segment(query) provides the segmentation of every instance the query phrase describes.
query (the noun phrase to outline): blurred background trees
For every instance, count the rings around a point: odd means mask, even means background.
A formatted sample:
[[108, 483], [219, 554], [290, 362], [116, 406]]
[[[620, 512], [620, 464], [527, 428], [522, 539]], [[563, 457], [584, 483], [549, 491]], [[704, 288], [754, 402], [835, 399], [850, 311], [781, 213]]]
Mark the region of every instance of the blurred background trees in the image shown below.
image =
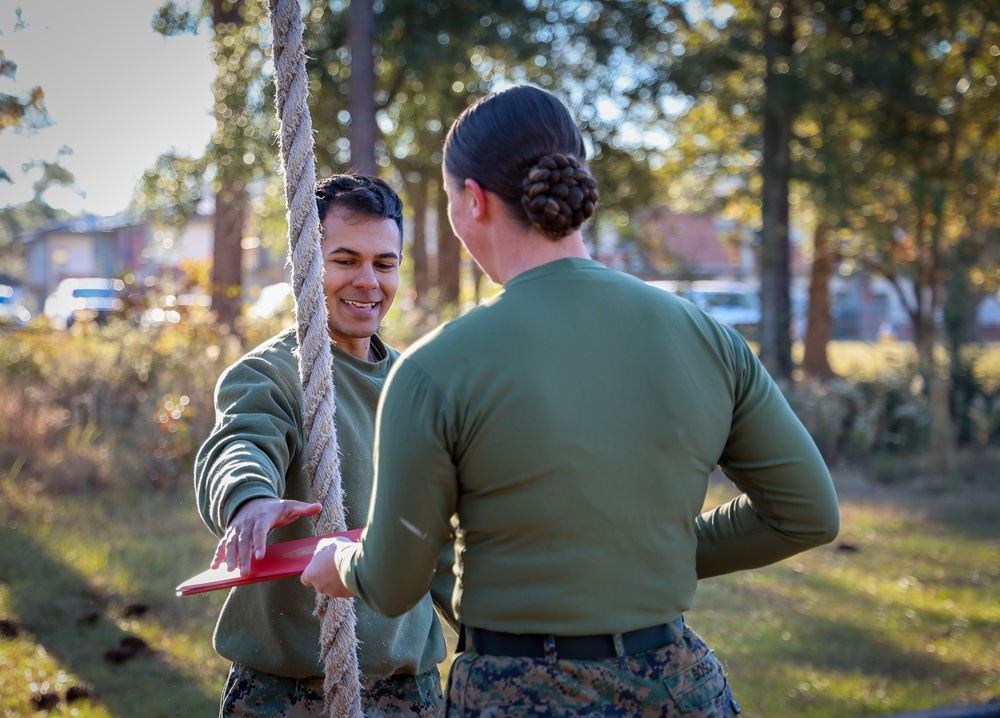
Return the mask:
[[[598, 257], [608, 236], [650, 257], [666, 243], [641, 218], [652, 208], [711, 213], [753, 233], [763, 317], [756, 340], [764, 364], [778, 380], [834, 378], [826, 351], [832, 335], [831, 282], [863, 272], [889, 281], [910, 318], [917, 355], [918, 391], [932, 416], [929, 434], [942, 448], [963, 441], [976, 389], [970, 329], [973, 311], [982, 297], [997, 291], [1000, 263], [1000, 6], [981, 0], [498, 0], [488, 5], [468, 0], [314, 0], [303, 3], [319, 175], [352, 169], [378, 172], [399, 189], [407, 205], [407, 288], [399, 300], [419, 327], [462, 312], [479, 297], [481, 277], [450, 230], [441, 185], [441, 147], [449, 125], [469, 103], [504, 83], [531, 82], [548, 89], [567, 102], [583, 130], [601, 190], [601, 208], [585, 236]], [[163, 155], [147, 173], [134, 202], [161, 224], [178, 227], [200, 212], [215, 214], [211, 291], [213, 308], [221, 324], [239, 326], [242, 253], [257, 243], [280, 257], [285, 239], [275, 144], [268, 28], [263, 0], [167, 1], [153, 20], [153, 29], [167, 36], [185, 32], [212, 33], [216, 66], [216, 133], [202, 157]], [[811, 264], [802, 356], [793, 362], [790, 245], [792, 232], [800, 236]], [[5, 108], [5, 122], [22, 121], [43, 111], [40, 92]], [[67, 182], [54, 162], [48, 179]]]

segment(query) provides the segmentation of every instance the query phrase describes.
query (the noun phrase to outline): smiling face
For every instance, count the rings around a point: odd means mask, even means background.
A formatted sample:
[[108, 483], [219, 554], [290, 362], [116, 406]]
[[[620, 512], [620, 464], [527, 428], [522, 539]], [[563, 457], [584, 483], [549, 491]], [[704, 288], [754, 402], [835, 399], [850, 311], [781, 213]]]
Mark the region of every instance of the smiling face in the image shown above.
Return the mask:
[[394, 219], [383, 219], [355, 211], [349, 211], [335, 207], [330, 208], [322, 224], [323, 232], [321, 251], [325, 267], [324, 288], [329, 316], [328, 327], [331, 338], [341, 349], [364, 360], [373, 361], [374, 357], [370, 356], [370, 338], [375, 333], [393, 301], [398, 287], [400, 262], [402, 258], [400, 233]]

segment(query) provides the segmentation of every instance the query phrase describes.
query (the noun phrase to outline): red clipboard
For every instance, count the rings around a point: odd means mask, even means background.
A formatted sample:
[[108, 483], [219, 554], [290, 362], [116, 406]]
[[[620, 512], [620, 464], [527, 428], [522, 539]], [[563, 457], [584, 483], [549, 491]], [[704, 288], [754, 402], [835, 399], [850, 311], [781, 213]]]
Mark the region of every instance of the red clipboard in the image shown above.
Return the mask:
[[362, 529], [358, 528], [338, 533], [316, 536], [268, 545], [264, 558], [252, 560], [249, 573], [241, 575], [238, 568], [231, 570], [224, 564], [214, 569], [209, 569], [188, 579], [176, 587], [176, 595], [184, 596], [299, 575], [303, 572], [315, 553], [331, 543], [337, 538], [346, 538], [356, 542], [360, 537]]

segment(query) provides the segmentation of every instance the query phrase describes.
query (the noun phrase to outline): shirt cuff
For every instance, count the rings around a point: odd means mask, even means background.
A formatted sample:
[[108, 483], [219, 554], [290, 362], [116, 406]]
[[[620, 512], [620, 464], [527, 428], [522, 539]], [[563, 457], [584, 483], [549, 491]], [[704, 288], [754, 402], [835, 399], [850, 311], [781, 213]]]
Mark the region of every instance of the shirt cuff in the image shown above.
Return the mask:
[[335, 565], [338, 572], [345, 587], [357, 596], [361, 595], [355, 568], [355, 556], [361, 551], [361, 546], [359, 542], [349, 544], [339, 547], [334, 556]]

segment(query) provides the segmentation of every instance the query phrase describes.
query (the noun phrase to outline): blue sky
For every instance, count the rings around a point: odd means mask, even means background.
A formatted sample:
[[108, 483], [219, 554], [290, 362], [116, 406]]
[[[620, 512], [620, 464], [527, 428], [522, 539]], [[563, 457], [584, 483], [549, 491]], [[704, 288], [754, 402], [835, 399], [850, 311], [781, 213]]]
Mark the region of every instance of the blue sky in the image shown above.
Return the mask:
[[[0, 78], [0, 91], [17, 95], [35, 86], [42, 86], [52, 126], [25, 135], [6, 130], [0, 136], [0, 163], [16, 182], [12, 185], [0, 181], [0, 207], [30, 200], [35, 174], [22, 174], [21, 164], [33, 160], [53, 160], [62, 146], [73, 151], [59, 162], [74, 174], [82, 194], [52, 189], [45, 198], [54, 206], [101, 215], [114, 214], [126, 208], [137, 180], [158, 155], [173, 148], [200, 156], [209, 140], [215, 123], [211, 118], [213, 66], [209, 59], [209, 33], [165, 38], [154, 33], [149, 23], [161, 0], [0, 0], [0, 50], [19, 67], [15, 79]], [[17, 31], [15, 8], [21, 7], [25, 28]]]

